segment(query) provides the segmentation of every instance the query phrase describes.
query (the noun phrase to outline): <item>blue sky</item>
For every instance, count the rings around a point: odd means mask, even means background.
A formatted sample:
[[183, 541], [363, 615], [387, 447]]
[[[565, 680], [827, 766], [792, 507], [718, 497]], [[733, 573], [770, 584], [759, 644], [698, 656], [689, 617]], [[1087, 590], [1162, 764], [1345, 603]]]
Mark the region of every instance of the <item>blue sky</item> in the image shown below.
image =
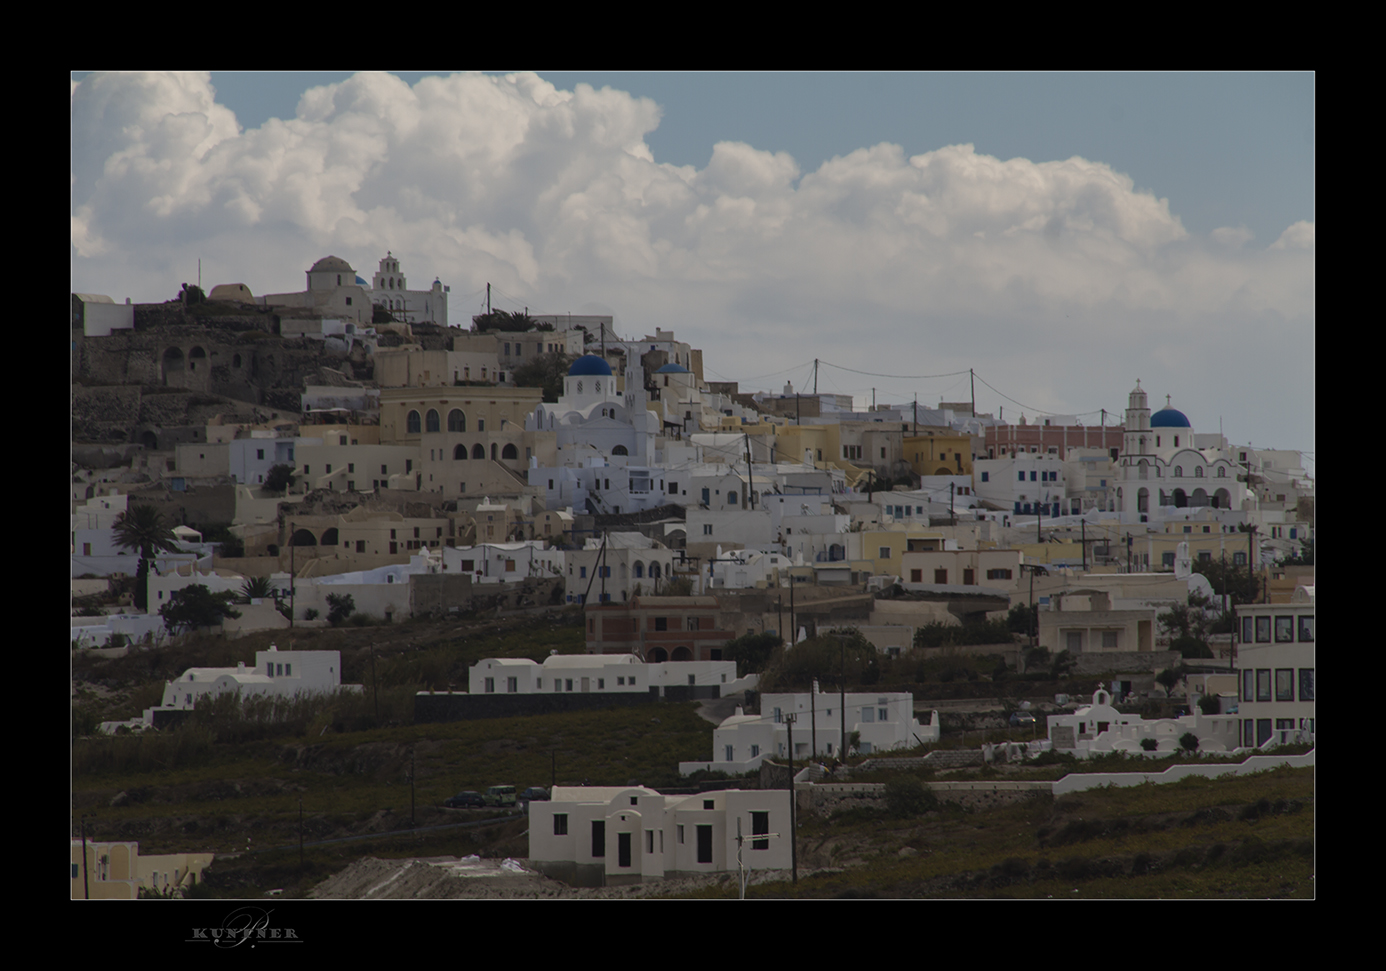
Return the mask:
[[[932, 375], [974, 367], [998, 393], [979, 392], [979, 407], [1012, 414], [1119, 412], [1136, 377], [1159, 403], [1169, 393], [1201, 429], [1271, 447], [1313, 449], [1314, 76], [1310, 74], [739, 74], [548, 73], [504, 76], [257, 74], [73, 76], [73, 287], [146, 301], [171, 298], [201, 254], [206, 282], [244, 282], [258, 293], [301, 288], [303, 269], [328, 251], [348, 259], [366, 278], [389, 247], [418, 287], [438, 277], [453, 287], [452, 323], [465, 325], [488, 281], [518, 309], [613, 313], [627, 337], [669, 328], [703, 350], [710, 371], [766, 389], [802, 382], [813, 357], [876, 375]], [[957, 398], [957, 378], [899, 380], [825, 369], [818, 383], [864, 401]]]

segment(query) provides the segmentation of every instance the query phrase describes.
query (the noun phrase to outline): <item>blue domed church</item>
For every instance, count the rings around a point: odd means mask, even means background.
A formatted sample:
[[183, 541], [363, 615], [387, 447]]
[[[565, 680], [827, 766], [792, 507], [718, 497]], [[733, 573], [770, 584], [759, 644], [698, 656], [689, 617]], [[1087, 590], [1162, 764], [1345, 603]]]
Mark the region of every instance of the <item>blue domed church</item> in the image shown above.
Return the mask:
[[[1151, 415], [1146, 394], [1138, 382], [1129, 396], [1115, 507], [1123, 523], [1153, 523], [1176, 517], [1183, 518], [1190, 509], [1205, 508], [1216, 510], [1243, 509], [1246, 489], [1236, 479], [1237, 468], [1226, 448], [1214, 443], [1198, 448], [1194, 426], [1186, 414], [1173, 406], [1168, 395], [1165, 407]], [[1206, 436], [1211, 440], [1220, 440], [1220, 436]]]

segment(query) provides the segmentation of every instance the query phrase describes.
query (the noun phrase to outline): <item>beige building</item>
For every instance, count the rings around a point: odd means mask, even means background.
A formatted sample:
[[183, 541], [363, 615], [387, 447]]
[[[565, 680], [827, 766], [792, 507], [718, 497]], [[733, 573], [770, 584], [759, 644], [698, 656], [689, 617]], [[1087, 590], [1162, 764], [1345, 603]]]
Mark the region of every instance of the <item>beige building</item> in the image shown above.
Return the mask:
[[1051, 609], [1039, 611], [1039, 645], [1055, 653], [1066, 650], [1075, 655], [1094, 652], [1150, 652], [1155, 650], [1155, 608], [1113, 609], [1111, 595], [1106, 591], [1080, 586], [1051, 597]]
[[327, 434], [323, 445], [301, 445], [296, 448], [296, 491], [303, 493], [319, 489], [329, 489], [333, 491], [370, 491], [383, 488], [415, 490], [417, 478], [414, 474], [420, 469], [420, 447], [411, 445], [371, 445], [339, 444], [347, 435]]
[[450, 432], [473, 434], [503, 431], [507, 423], [523, 431], [526, 417], [542, 402], [542, 390], [537, 388], [469, 387], [455, 388], [386, 388], [381, 391], [380, 442], [392, 445], [422, 444], [422, 436], [429, 433]]
[[370, 325], [373, 319], [374, 311], [369, 288], [356, 283], [356, 272], [347, 261], [335, 256], [329, 256], [318, 260], [307, 272], [307, 288], [304, 292], [268, 294], [260, 298], [260, 305], [305, 308], [323, 317], [348, 319], [359, 325]]
[[137, 899], [141, 889], [156, 890], [161, 893], [184, 891], [194, 886], [204, 870], [213, 860], [213, 853], [193, 853], [141, 856], [138, 842], [85, 842], [85, 867], [83, 857], [83, 840], [70, 839], [70, 899]]
[[959, 585], [998, 588], [1012, 594], [1020, 588], [1022, 555], [1018, 550], [1010, 549], [967, 550], [929, 549], [914, 549], [911, 540], [911, 549], [902, 554], [902, 586], [907, 590], [930, 585]]

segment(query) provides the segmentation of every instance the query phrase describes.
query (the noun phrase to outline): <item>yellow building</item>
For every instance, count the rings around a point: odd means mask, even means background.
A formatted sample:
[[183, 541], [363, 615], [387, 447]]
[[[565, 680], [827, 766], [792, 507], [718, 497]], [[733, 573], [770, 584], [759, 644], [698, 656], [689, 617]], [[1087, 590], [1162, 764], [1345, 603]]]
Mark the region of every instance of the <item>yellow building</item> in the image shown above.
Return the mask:
[[83, 868], [82, 839], [70, 839], [70, 862], [71, 868], [70, 899], [138, 899], [140, 889], [177, 893], [195, 886], [203, 871], [213, 860], [213, 853], [192, 853], [140, 856], [138, 842], [86, 842], [85, 873]]
[[950, 431], [921, 431], [916, 434], [906, 434], [903, 439], [903, 455], [915, 474], [922, 476], [947, 475], [972, 475], [971, 435]]

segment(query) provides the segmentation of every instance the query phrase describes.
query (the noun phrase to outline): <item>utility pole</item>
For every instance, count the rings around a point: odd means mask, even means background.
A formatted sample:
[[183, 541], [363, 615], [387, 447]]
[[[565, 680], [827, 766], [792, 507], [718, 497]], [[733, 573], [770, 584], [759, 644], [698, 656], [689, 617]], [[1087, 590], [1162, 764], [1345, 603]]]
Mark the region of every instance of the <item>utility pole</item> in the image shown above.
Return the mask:
[[788, 787], [790, 796], [791, 860], [792, 858], [792, 882], [797, 884], [797, 839], [795, 815], [794, 757], [792, 730], [795, 719], [795, 714], [791, 712], [786, 715], [786, 720], [788, 735], [789, 773]]
[[411, 829], [415, 828], [415, 751], [413, 746], [411, 746], [411, 767], [410, 774], [411, 796]]
[[80, 820], [81, 834], [82, 844], [84, 893], [85, 899], [90, 899], [87, 857], [87, 847], [85, 831], [85, 815], [81, 815]]
[[294, 538], [294, 523], [290, 520], [289, 527], [289, 543], [291, 551], [291, 602], [290, 625], [292, 629], [294, 626], [296, 611], [296, 576]]
[[811, 701], [811, 747], [810, 756], [816, 758], [816, 695], [818, 692], [818, 681], [815, 677], [811, 682], [810, 703]]
[[976, 416], [975, 393], [975, 372], [970, 367], [969, 372], [970, 378], [972, 414], [975, 419]]
[[1086, 544], [1085, 529], [1086, 521], [1085, 516], [1080, 520], [1081, 527], [1083, 558], [1083, 569], [1086, 574], [1088, 568], [1086, 554]]
[[817, 395], [817, 382], [819, 361], [815, 357], [814, 362], [814, 394]]

